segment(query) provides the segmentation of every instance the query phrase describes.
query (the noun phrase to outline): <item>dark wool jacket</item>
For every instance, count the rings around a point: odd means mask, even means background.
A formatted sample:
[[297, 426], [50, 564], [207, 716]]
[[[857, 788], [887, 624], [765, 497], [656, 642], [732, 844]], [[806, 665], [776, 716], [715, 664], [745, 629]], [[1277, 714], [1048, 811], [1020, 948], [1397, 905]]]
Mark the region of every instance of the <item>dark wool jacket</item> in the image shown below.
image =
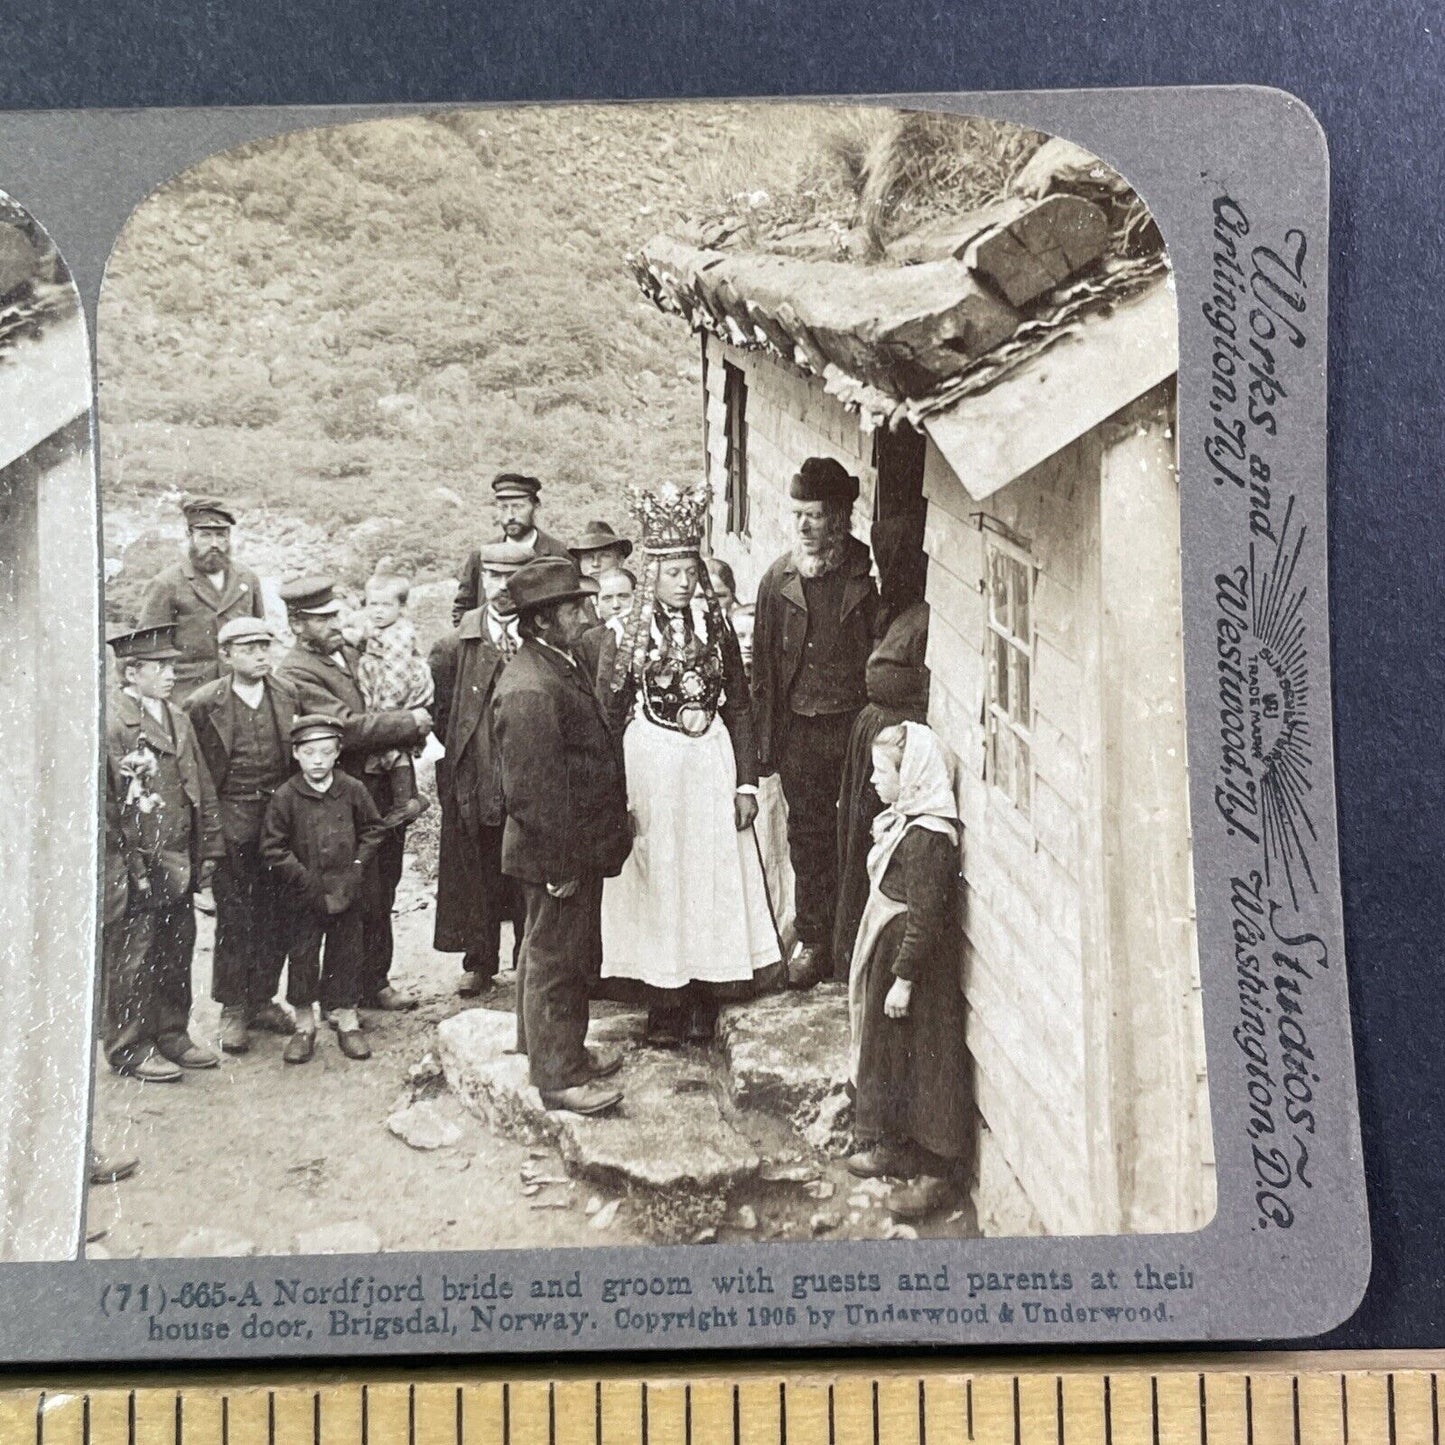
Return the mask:
[[426, 738], [409, 709], [368, 712], [356, 678], [360, 653], [347, 643], [341, 650], [348, 670], [344, 672], [331, 658], [296, 645], [284, 657], [273, 676], [296, 692], [301, 713], [325, 713], [339, 718], [344, 728], [341, 765], [348, 773], [360, 774], [368, 754], [393, 748], [410, 748]]
[[[185, 710], [193, 726], [202, 755], [217, 794], [224, 792], [234, 740], [236, 710], [244, 705], [234, 694], [231, 677], [227, 676], [201, 686], [186, 699]], [[269, 675], [264, 681], [274, 712], [283, 768], [271, 786], [278, 787], [291, 773], [293, 765], [289, 738], [292, 723], [302, 711], [296, 691], [289, 683]], [[231, 799], [220, 799], [222, 827], [229, 842], [255, 842], [253, 830], [261, 813], [256, 807], [238, 807]]]
[[225, 587], [219, 595], [188, 556], [164, 569], [145, 587], [137, 621], [138, 628], [176, 624], [175, 644], [183, 656], [175, 661], [176, 682], [189, 685], [213, 679], [219, 675], [218, 631], [225, 622], [240, 617], [264, 618], [264, 604], [260, 581], [254, 572], [232, 560], [227, 562]]
[[[454, 627], [466, 613], [481, 606], [486, 601], [481, 586], [481, 568], [479, 551], [474, 550], [468, 555], [458, 580], [458, 589], [453, 606], [452, 618]], [[571, 551], [562, 541], [537, 527], [533, 548], [534, 556], [558, 556], [571, 558]], [[507, 540], [504, 535], [496, 538], [498, 542]]]
[[273, 796], [263, 820], [260, 851], [263, 862], [287, 883], [298, 889], [312, 911], [336, 915], [354, 905], [360, 896], [365, 867], [382, 842], [384, 833], [377, 810], [364, 784], [337, 769], [330, 788], [321, 794], [299, 772], [282, 785]]
[[[226, 856], [215, 791], [186, 714], [169, 703], [165, 704], [169, 727], [150, 716], [138, 699], [121, 690], [110, 698], [106, 717], [106, 752], [122, 800], [129, 785], [121, 776], [120, 762], [144, 740], [157, 755], [174, 763], [174, 783], [168, 783], [165, 768], [153, 786], [170, 812], [162, 817], [167, 820], [185, 815], [189, 825], [186, 845], [164, 844], [146, 860], [155, 902], [183, 899], [198, 888], [201, 863]], [[148, 832], [144, 820], [135, 824], [140, 837]]]
[[615, 739], [586, 670], [529, 638], [502, 672], [493, 694], [494, 738], [500, 761], [505, 811], [502, 868], [507, 875], [536, 884], [618, 874], [631, 849], [625, 780]]
[[477, 608], [464, 615], [456, 632], [438, 639], [429, 656], [436, 697], [435, 726], [447, 752], [436, 773], [442, 809], [453, 807], [470, 826], [498, 827], [502, 820], [501, 774], [492, 736], [492, 695], [503, 665], [502, 654], [489, 638], [485, 609]]
[[[752, 713], [760, 771], [764, 776], [776, 772], [786, 740], [790, 716], [790, 694], [803, 660], [809, 620], [802, 578], [789, 553], [775, 561], [761, 581], [756, 602], [753, 667], [751, 685]], [[847, 576], [842, 608], [843, 639], [849, 666], [856, 666], [861, 698], [866, 666], [873, 643], [873, 629], [878, 602], [868, 547], [849, 535], [841, 565]]]

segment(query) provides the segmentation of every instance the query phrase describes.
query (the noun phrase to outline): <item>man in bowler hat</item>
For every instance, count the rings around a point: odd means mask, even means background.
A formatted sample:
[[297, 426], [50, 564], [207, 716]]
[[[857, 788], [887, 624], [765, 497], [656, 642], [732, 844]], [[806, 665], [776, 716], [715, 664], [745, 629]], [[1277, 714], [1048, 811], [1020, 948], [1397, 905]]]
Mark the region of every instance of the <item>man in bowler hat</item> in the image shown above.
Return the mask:
[[193, 895], [207, 884], [225, 849], [214, 789], [186, 714], [168, 701], [174, 685], [175, 627], [168, 625], [134, 630], [109, 639], [121, 683], [106, 712], [106, 752], [122, 855], [130, 861], [122, 926], [114, 932], [116, 947], [107, 961], [107, 1008], [102, 1037], [108, 1061], [116, 1071], [147, 1081], [175, 1080], [182, 1071], [217, 1067], [219, 1055], [190, 1036], [191, 976], [196, 933]]
[[618, 874], [631, 848], [626, 791], [619, 750], [593, 686], [574, 650], [587, 625], [581, 576], [571, 558], [537, 558], [518, 569], [507, 584], [524, 640], [498, 681], [494, 696], [494, 730], [506, 813], [502, 851], [502, 870], [522, 882], [527, 916], [518, 979], [518, 1048], [528, 1054], [531, 1078], [547, 1108], [594, 1114], [615, 1107], [622, 1092], [602, 1082], [620, 1068], [620, 1056], [605, 1057], [586, 1049], [589, 991], [601, 965], [601, 902], [603, 879]]
[[181, 505], [187, 528], [186, 557], [160, 571], [144, 589], [137, 625], [146, 628], [174, 623], [178, 655], [175, 665], [176, 683], [170, 701], [180, 707], [197, 687], [220, 676], [219, 630], [226, 622], [239, 617], [264, 618], [264, 603], [259, 579], [252, 570], [235, 562], [231, 555], [231, 532], [236, 519], [228, 504], [213, 497], [190, 497]]
[[763, 576], [756, 602], [751, 691], [761, 774], [778, 773], [788, 810], [788, 847], [796, 882], [797, 949], [786, 965], [789, 987], [809, 988], [831, 972], [830, 954], [837, 901], [837, 800], [853, 719], [867, 700], [865, 675], [878, 603], [868, 548], [849, 532], [850, 511], [859, 491], [858, 480], [833, 458], [813, 457], [804, 461], [790, 484], [794, 544]]
[[506, 586], [511, 576], [534, 555], [516, 543], [497, 542], [479, 548], [484, 605], [465, 614], [456, 630], [435, 642], [429, 660], [435, 685], [436, 729], [447, 754], [437, 765], [437, 789], [441, 812], [434, 947], [439, 952], [462, 952], [464, 976], [458, 992], [474, 998], [489, 988], [499, 971], [500, 929], [504, 920], [513, 924], [514, 958], [518, 958], [525, 914], [520, 885], [502, 872], [503, 812], [500, 775], [493, 739], [493, 693], [501, 672], [521, 645], [518, 619]]
[[279, 883], [259, 858], [261, 824], [268, 802], [292, 771], [290, 728], [301, 709], [294, 687], [272, 675], [275, 635], [268, 623], [252, 616], [228, 620], [218, 633], [220, 654], [228, 674], [197, 688], [184, 705], [218, 796], [226, 853], [216, 869], [213, 886], [217, 916], [211, 996], [222, 1005], [220, 1042], [223, 1051], [237, 1055], [250, 1049], [250, 1029], [289, 1036], [294, 1025], [290, 1014], [275, 998], [286, 959], [284, 900]]
[[[571, 556], [566, 545], [537, 526], [535, 518], [539, 505], [541, 484], [537, 478], [513, 472], [503, 472], [493, 480], [492, 487], [500, 534], [497, 540], [523, 547], [533, 556]], [[473, 550], [464, 564], [453, 609], [453, 625], [457, 625], [463, 615], [481, 605], [485, 598], [480, 581], [481, 560], [478, 551]]]
[[[365, 771], [365, 759], [372, 753], [421, 744], [431, 729], [432, 718], [425, 708], [367, 711], [358, 682], [358, 650], [345, 641], [339, 619], [342, 607], [330, 577], [313, 575], [286, 584], [280, 589], [296, 644], [277, 667], [276, 676], [295, 690], [302, 712], [333, 714], [343, 725], [340, 768], [365, 784], [379, 813], [385, 816], [392, 808], [390, 773]], [[369, 868], [361, 902], [363, 939], [360, 1007], [394, 1012], [416, 1006], [388, 984], [393, 952], [391, 911], [402, 870], [405, 828], [389, 829]]]

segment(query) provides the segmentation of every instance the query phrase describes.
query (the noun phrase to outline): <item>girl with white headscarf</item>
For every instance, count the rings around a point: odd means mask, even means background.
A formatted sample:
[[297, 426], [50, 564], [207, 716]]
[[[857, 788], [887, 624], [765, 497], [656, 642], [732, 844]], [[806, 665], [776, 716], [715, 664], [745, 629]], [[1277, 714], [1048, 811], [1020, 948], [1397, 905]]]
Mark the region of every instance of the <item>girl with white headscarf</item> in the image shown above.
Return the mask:
[[868, 857], [869, 893], [854, 948], [849, 979], [850, 1075], [855, 1091], [855, 1150], [846, 1163], [857, 1176], [897, 1176], [909, 1182], [895, 1190], [888, 1207], [898, 1218], [919, 1218], [953, 1201], [973, 1144], [974, 1114], [964, 1033], [964, 1006], [959, 975], [960, 937], [955, 922], [960, 833], [951, 754], [931, 728], [911, 721], [884, 729], [873, 744], [873, 785], [885, 806], [873, 825], [874, 843]]

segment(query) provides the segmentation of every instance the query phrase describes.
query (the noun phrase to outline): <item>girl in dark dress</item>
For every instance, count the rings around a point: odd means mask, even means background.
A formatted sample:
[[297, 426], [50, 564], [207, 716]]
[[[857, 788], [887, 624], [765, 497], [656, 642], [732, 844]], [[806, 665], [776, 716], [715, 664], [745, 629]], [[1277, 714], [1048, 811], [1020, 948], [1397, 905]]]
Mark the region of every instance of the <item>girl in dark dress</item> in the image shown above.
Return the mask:
[[850, 1073], [855, 1092], [855, 1150], [846, 1164], [858, 1176], [895, 1176], [907, 1181], [891, 1195], [888, 1208], [898, 1218], [920, 1218], [952, 1202], [971, 1154], [974, 1122], [959, 973], [959, 935], [954, 921], [960, 834], [951, 758], [939, 737], [923, 724], [907, 722], [881, 731], [874, 743], [872, 783], [885, 807], [873, 824], [874, 842], [867, 861], [870, 889], [854, 948], [849, 981]]
[[845, 979], [869, 888], [866, 863], [872, 843], [871, 825], [882, 807], [870, 780], [873, 741], [884, 728], [906, 721], [926, 722], [930, 678], [925, 661], [929, 610], [924, 598], [926, 560], [923, 545], [923, 513], [915, 512], [888, 517], [874, 524], [871, 535], [873, 553], [881, 584], [876, 644], [868, 660], [865, 677], [868, 701], [858, 714], [850, 736], [840, 788], [837, 829], [839, 882], [832, 955], [837, 976]]

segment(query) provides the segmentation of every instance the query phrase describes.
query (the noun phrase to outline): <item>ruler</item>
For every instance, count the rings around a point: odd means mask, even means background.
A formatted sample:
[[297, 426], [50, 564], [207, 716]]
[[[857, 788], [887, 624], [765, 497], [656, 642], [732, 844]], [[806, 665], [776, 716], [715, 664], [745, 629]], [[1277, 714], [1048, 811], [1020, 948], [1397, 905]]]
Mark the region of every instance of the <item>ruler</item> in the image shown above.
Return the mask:
[[933, 1359], [904, 1364], [855, 1359], [820, 1365], [707, 1361], [637, 1372], [620, 1365], [606, 1368], [397, 1370], [234, 1372], [0, 1382], [0, 1445], [971, 1445], [1384, 1445], [1439, 1445], [1441, 1352], [1388, 1355], [1320, 1353], [1115, 1359], [1068, 1357], [974, 1363]]

